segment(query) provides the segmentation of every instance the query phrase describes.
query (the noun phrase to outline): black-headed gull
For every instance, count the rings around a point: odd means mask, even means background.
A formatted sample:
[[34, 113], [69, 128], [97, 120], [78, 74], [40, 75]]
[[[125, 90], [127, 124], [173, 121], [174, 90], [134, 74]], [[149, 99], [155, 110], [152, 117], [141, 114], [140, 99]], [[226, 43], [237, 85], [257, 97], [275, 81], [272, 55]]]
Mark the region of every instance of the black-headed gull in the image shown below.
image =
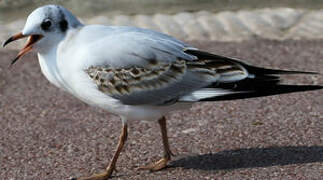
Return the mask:
[[170, 159], [172, 154], [169, 148], [167, 135], [165, 114], [171, 111], [183, 108], [188, 108], [194, 102], [238, 99], [265, 96], [284, 93], [321, 89], [323, 86], [305, 85], [280, 85], [279, 75], [296, 73], [315, 74], [310, 72], [290, 71], [268, 69], [252, 66], [238, 60], [201, 51], [170, 36], [150, 30], [135, 27], [92, 25], [83, 25], [73, 14], [63, 7], [55, 5], [46, 5], [35, 10], [28, 16], [27, 21], [21, 33], [12, 36], [5, 42], [4, 46], [11, 42], [25, 37], [29, 37], [26, 45], [12, 62], [12, 64], [29, 51], [33, 49], [38, 53], [38, 57], [42, 72], [50, 82], [75, 96], [88, 104], [98, 106], [121, 117], [123, 126], [122, 131], [116, 151], [110, 163], [105, 172], [90, 177], [78, 178], [84, 180], [95, 180], [108, 179], [114, 170], [118, 157], [127, 138], [127, 122], [135, 120], [151, 120], [158, 121], [161, 129], [164, 152], [163, 158], [155, 163], [142, 167], [142, 169], [159, 170], [165, 167]]

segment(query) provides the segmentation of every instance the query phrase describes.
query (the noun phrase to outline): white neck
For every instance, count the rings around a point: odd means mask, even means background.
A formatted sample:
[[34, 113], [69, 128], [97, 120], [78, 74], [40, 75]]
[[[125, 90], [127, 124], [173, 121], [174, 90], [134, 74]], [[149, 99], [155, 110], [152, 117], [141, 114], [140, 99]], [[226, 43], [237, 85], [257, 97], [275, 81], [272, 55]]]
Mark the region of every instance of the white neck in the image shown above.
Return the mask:
[[[74, 32], [74, 29], [70, 29], [64, 36], [58, 36], [51, 38], [50, 37], [51, 41], [44, 41], [42, 45], [37, 47], [38, 53], [38, 57], [41, 69], [41, 70], [44, 75], [51, 83], [60, 88], [64, 90], [72, 92], [72, 90], [68, 84], [63, 78], [59, 68], [59, 59], [57, 51], [62, 44], [64, 44], [64, 39], [68, 38], [70, 34], [70, 33]], [[82, 25], [79, 26], [82, 27]]]
[[56, 50], [57, 52], [57, 46], [53, 48], [52, 48], [48, 51], [45, 52], [47, 53], [38, 53], [39, 65], [40, 63], [41, 70], [44, 75], [50, 82], [56, 86], [65, 90], [68, 90], [66, 89], [65, 88], [64, 83], [61, 76], [60, 75], [57, 65], [57, 55]]

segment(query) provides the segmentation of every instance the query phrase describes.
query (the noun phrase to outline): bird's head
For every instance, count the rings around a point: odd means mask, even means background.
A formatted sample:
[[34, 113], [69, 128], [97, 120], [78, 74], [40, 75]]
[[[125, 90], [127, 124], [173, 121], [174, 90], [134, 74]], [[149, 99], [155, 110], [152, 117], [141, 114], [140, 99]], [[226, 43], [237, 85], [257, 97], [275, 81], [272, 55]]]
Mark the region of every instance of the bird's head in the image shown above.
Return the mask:
[[4, 42], [3, 47], [4, 47], [11, 42], [23, 38], [28, 37], [27, 43], [20, 51], [16, 57], [11, 64], [13, 64], [21, 57], [33, 49], [39, 52], [48, 50], [59, 43], [65, 36], [69, 29], [77, 28], [82, 25], [79, 20], [75, 17], [68, 10], [61, 6], [55, 5], [47, 5], [38, 8], [31, 13], [28, 17], [25, 25], [22, 31], [12, 36], [6, 41]]

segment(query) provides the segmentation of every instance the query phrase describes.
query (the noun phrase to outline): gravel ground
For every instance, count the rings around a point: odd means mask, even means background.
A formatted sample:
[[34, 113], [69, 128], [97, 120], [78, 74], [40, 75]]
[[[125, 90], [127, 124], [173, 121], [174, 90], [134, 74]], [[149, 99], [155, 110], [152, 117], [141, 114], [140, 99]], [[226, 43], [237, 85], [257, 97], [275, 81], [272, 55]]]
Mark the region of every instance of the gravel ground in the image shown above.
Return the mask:
[[[113, 179], [271, 179], [322, 179], [323, 169], [323, 90], [317, 91], [235, 101], [198, 103], [190, 110], [170, 114], [168, 123], [171, 148], [176, 155], [168, 168], [158, 172], [136, 171], [137, 167], [157, 159], [161, 153], [161, 139], [157, 123], [145, 122], [135, 122], [130, 125], [129, 139], [126, 147], [119, 158], [117, 170]], [[11, 69], [6, 68], [18, 51], [0, 50], [0, 179], [20, 180], [67, 179], [72, 176], [86, 175], [103, 170], [112, 156], [119, 135], [121, 124], [119, 118], [102, 110], [87, 105], [54, 87], [41, 75], [35, 54], [27, 55]], [[248, 59], [250, 63], [269, 67], [315, 71], [323, 71], [323, 41], [284, 41], [255, 40], [239, 43], [199, 42], [190, 42], [200, 48], [226, 55]], [[323, 84], [323, 76], [309, 77], [286, 77], [291, 81], [314, 84]]]

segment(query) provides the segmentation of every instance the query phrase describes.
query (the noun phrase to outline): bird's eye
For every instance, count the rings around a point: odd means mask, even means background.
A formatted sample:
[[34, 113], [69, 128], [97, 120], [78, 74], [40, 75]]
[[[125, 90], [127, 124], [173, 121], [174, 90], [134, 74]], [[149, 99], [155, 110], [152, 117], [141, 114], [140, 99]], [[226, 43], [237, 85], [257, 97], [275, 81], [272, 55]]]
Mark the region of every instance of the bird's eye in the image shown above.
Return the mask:
[[41, 28], [46, 31], [49, 29], [52, 24], [50, 20], [45, 20], [45, 21], [41, 23]]

